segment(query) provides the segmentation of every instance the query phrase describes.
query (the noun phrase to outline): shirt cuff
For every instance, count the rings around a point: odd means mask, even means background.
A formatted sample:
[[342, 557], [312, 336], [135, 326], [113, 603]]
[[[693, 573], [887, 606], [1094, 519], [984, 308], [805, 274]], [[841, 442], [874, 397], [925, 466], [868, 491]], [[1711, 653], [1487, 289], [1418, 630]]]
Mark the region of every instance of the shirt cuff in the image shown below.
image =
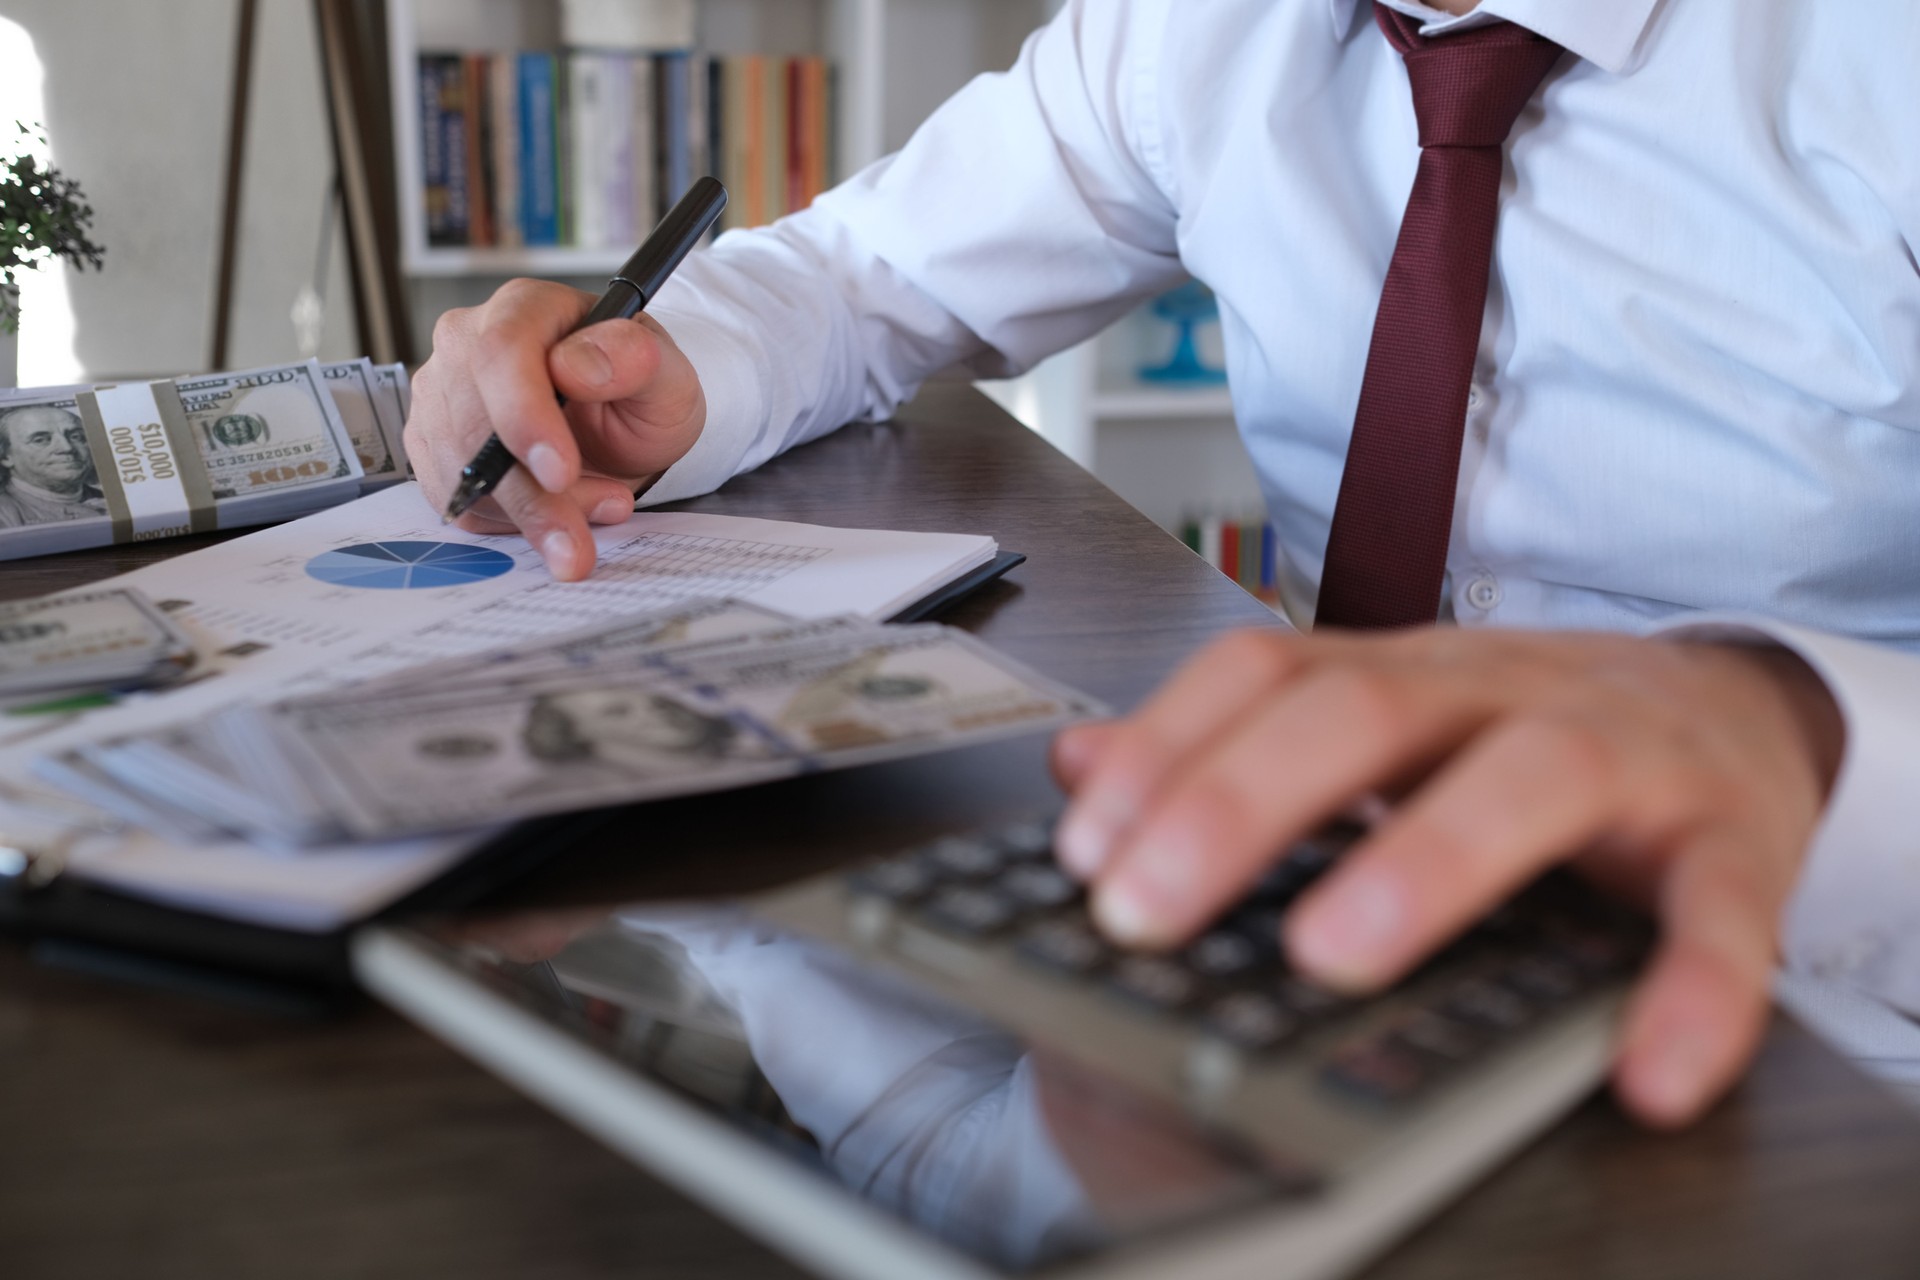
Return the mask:
[[1920, 1015], [1920, 784], [1920, 658], [1895, 650], [1776, 621], [1743, 617], [1709, 617], [1668, 626], [1656, 634], [1687, 640], [1779, 645], [1800, 657], [1827, 684], [1847, 727], [1845, 750], [1825, 813], [1809, 848], [1783, 920], [1783, 945], [1788, 969], [1867, 992], [1911, 1014]]
[[703, 430], [690, 451], [663, 473], [637, 500], [638, 507], [650, 507], [713, 492], [742, 469], [742, 462], [763, 430], [762, 415], [765, 400], [752, 357], [723, 325], [701, 314], [658, 308], [648, 312], [667, 330], [691, 364], [706, 396], [706, 416]]

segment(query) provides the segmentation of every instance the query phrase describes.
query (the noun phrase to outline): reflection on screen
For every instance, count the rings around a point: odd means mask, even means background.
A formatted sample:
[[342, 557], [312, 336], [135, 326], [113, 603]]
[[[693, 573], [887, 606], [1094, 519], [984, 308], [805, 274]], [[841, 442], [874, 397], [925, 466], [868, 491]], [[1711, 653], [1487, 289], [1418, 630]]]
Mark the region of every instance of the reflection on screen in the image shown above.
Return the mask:
[[1280, 1184], [1252, 1158], [1204, 1133], [1176, 1111], [829, 948], [730, 907], [628, 910], [609, 916], [507, 923], [464, 935], [459, 950], [467, 967], [571, 1024], [648, 1078], [692, 1098], [860, 1196], [983, 1261], [1019, 1272], [1272, 1196]]

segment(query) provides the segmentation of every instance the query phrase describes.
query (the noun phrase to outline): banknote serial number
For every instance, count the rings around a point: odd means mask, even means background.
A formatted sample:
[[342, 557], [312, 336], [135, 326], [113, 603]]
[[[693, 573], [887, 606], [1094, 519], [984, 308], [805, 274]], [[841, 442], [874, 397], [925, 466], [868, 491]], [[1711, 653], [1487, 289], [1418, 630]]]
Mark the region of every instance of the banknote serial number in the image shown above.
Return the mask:
[[175, 479], [177, 475], [164, 427], [158, 422], [132, 426], [113, 426], [108, 431], [109, 444], [122, 485], [137, 483], [150, 479], [161, 480]]

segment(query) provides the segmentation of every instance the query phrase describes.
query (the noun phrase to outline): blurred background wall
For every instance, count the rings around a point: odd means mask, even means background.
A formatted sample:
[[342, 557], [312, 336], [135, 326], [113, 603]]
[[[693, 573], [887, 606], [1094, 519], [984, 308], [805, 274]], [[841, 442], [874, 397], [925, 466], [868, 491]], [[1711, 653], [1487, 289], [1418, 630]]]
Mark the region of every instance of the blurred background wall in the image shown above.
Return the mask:
[[[94, 237], [108, 249], [105, 273], [65, 274], [74, 321], [68, 369], [31, 331], [58, 318], [32, 313], [47, 289], [29, 292], [23, 317], [22, 382], [203, 370], [209, 352], [236, 12], [233, 0], [0, 0], [0, 17], [23, 29], [26, 38], [0, 30], [1, 113], [13, 107], [33, 68], [14, 64], [25, 55], [37, 59], [42, 75], [41, 99], [54, 163], [81, 181], [96, 212]], [[300, 286], [314, 275], [331, 164], [311, 5], [305, 0], [261, 0], [229, 366], [243, 367], [280, 361], [298, 354], [291, 309]], [[342, 249], [336, 242], [323, 295], [328, 308], [322, 358], [357, 355]]]

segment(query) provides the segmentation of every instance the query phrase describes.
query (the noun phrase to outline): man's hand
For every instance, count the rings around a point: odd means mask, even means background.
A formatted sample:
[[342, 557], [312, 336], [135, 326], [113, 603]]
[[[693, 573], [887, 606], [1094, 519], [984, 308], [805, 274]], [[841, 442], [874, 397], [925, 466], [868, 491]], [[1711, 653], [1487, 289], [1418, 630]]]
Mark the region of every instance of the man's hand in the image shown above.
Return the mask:
[[[427, 500], [442, 511], [462, 469], [493, 432], [522, 463], [459, 523], [473, 532], [524, 532], [559, 580], [577, 580], [589, 574], [595, 558], [588, 523], [620, 523], [631, 516], [634, 496], [690, 450], [704, 428], [706, 404], [698, 376], [662, 326], [644, 314], [635, 322], [612, 320], [573, 335], [572, 330], [595, 302], [592, 296], [563, 286], [519, 279], [502, 287], [483, 307], [446, 312], [435, 327], [433, 355], [414, 380], [414, 407], [405, 432], [406, 448]], [[556, 403], [556, 390], [568, 398], [564, 412]]]
[[1111, 935], [1137, 946], [1173, 946], [1247, 891], [1277, 852], [1372, 794], [1398, 798], [1389, 813], [1288, 915], [1284, 941], [1292, 962], [1325, 983], [1359, 993], [1386, 986], [1550, 865], [1565, 860], [1659, 914], [1665, 936], [1628, 1011], [1614, 1076], [1621, 1097], [1644, 1121], [1666, 1127], [1691, 1120], [1736, 1078], [1763, 1031], [1779, 918], [1842, 754], [1843, 724], [1822, 683], [1784, 651], [1580, 635], [1447, 629], [1373, 637], [1239, 632], [1203, 651], [1132, 717], [1064, 732], [1054, 746], [1054, 769], [1073, 797], [1057, 837], [1062, 862], [1092, 885], [1094, 913]]

